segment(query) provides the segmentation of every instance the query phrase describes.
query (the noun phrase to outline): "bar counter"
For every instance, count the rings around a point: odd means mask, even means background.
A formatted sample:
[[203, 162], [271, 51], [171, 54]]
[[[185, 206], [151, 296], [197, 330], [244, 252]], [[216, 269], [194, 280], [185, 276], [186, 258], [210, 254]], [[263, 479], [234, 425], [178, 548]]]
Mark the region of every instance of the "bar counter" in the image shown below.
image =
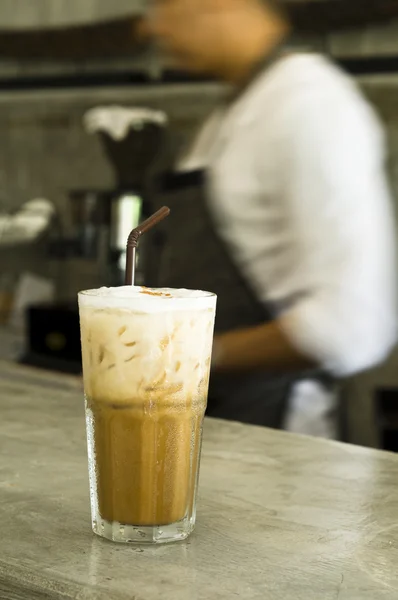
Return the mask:
[[27, 369], [4, 361], [0, 363], [1, 447], [0, 508], [1, 527], [0, 597], [9, 600], [230, 600], [234, 598], [264, 600], [398, 600], [398, 457], [387, 453], [238, 424], [209, 420], [205, 424], [197, 528], [192, 537], [184, 543], [149, 548], [117, 545], [98, 539], [91, 533], [82, 387], [80, 379]]

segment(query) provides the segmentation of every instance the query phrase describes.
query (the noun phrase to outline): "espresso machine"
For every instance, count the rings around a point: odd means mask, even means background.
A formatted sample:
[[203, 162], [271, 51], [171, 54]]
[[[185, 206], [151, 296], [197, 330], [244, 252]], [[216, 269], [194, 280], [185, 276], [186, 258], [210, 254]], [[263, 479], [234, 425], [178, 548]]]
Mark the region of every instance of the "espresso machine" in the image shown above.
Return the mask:
[[[152, 212], [150, 197], [153, 175], [161, 158], [166, 136], [167, 119], [165, 114], [147, 109], [126, 108], [110, 106], [91, 109], [84, 117], [84, 125], [88, 134], [96, 136], [113, 168], [116, 185], [111, 189], [71, 189], [69, 195], [72, 235], [55, 240], [49, 247], [49, 256], [57, 265], [56, 288], [58, 292], [58, 302], [31, 306], [27, 316], [27, 348], [23, 362], [44, 368], [70, 372], [81, 372], [81, 357], [78, 310], [76, 296], [78, 290], [95, 287], [123, 285], [126, 255], [126, 244], [129, 233]], [[138, 285], [144, 284], [145, 256], [145, 238], [137, 251], [136, 281]]]
[[[85, 130], [91, 135], [96, 135], [102, 144], [106, 156], [113, 168], [115, 181], [114, 190], [71, 190], [69, 194], [78, 250], [82, 256], [93, 260], [97, 259], [98, 273], [103, 285], [115, 286], [123, 284], [126, 254], [126, 244], [129, 233], [144, 219], [151, 213], [150, 186], [164, 147], [166, 136], [167, 116], [161, 112], [143, 108], [128, 108], [113, 106], [94, 108], [87, 112], [84, 118]], [[144, 283], [143, 277], [145, 256], [145, 239], [137, 252], [136, 284], [140, 285]]]

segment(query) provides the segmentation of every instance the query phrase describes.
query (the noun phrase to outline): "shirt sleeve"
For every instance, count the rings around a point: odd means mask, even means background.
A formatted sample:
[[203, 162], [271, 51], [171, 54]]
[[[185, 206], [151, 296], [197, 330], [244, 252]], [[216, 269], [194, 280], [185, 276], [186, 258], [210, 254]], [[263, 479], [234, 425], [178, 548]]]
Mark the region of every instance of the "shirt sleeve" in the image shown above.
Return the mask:
[[394, 220], [390, 193], [384, 168], [384, 146], [382, 130], [371, 109], [358, 93], [347, 93], [313, 90], [297, 100], [285, 121], [280, 160], [285, 165], [281, 194], [289, 219], [294, 255], [289, 276], [297, 282], [294, 298], [281, 314], [281, 325], [292, 344], [330, 372], [340, 376], [348, 375], [368, 368], [383, 360], [395, 342], [397, 329], [395, 293], [395, 267]]

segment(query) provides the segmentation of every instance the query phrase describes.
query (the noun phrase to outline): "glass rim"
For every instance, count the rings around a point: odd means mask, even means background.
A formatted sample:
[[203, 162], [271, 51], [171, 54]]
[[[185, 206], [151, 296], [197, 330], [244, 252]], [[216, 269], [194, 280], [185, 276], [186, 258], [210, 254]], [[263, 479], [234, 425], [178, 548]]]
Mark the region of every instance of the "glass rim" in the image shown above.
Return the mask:
[[[178, 291], [182, 290], [193, 293], [196, 295], [168, 296], [161, 294], [160, 295], [142, 292], [142, 296], [149, 300], [150, 299], [160, 299], [178, 301], [194, 300], [217, 297], [216, 293], [203, 290], [196, 290], [180, 288], [155, 288], [149, 287], [144, 289], [155, 292], [159, 290], [170, 291]], [[91, 288], [93, 289], [82, 290], [78, 292], [78, 296], [81, 296], [105, 299], [107, 298], [112, 299], [133, 299], [137, 298], [127, 294], [101, 294], [97, 292], [102, 288]], [[113, 288], [104, 288], [105, 290], [114, 289], [120, 289], [122, 290], [133, 286], [120, 286], [120, 288], [115, 287]], [[136, 288], [142, 289], [142, 285]]]

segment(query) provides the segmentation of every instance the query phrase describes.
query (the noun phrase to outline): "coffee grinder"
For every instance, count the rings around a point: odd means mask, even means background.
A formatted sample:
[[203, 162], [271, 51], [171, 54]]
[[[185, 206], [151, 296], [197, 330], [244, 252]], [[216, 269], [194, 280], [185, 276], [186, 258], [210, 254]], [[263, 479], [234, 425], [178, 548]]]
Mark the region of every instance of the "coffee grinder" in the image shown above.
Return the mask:
[[[102, 256], [100, 263], [104, 285], [123, 285], [126, 254], [126, 243], [129, 233], [152, 212], [150, 198], [150, 188], [157, 165], [160, 159], [166, 135], [167, 118], [165, 113], [144, 108], [131, 108], [112, 106], [94, 108], [87, 112], [84, 118], [84, 124], [87, 132], [98, 136], [103, 146], [105, 153], [113, 168], [116, 184], [114, 189], [104, 192], [98, 192], [98, 209], [101, 214], [97, 227], [98, 241], [97, 250]], [[145, 255], [145, 239], [137, 252], [136, 283], [141, 286], [144, 282], [143, 278]], [[100, 226], [105, 226], [101, 239]], [[86, 219], [83, 229], [87, 223]]]
[[[69, 193], [73, 232], [72, 237], [56, 239], [49, 246], [49, 255], [57, 264], [57, 302], [31, 306], [28, 311], [27, 347], [23, 362], [43, 368], [77, 373], [81, 371], [81, 356], [78, 308], [76, 298], [77, 291], [91, 287], [124, 285], [124, 279], [126, 244], [129, 233], [152, 212], [150, 198], [152, 175], [155, 171], [163, 149], [166, 133], [167, 117], [162, 113], [146, 109], [115, 107], [99, 107], [91, 110], [84, 116], [84, 123], [87, 133], [97, 135], [111, 164], [115, 175], [115, 187], [109, 190], [91, 189], [73, 189]], [[136, 284], [144, 284], [145, 243], [149, 241], [144, 239], [137, 253]]]

